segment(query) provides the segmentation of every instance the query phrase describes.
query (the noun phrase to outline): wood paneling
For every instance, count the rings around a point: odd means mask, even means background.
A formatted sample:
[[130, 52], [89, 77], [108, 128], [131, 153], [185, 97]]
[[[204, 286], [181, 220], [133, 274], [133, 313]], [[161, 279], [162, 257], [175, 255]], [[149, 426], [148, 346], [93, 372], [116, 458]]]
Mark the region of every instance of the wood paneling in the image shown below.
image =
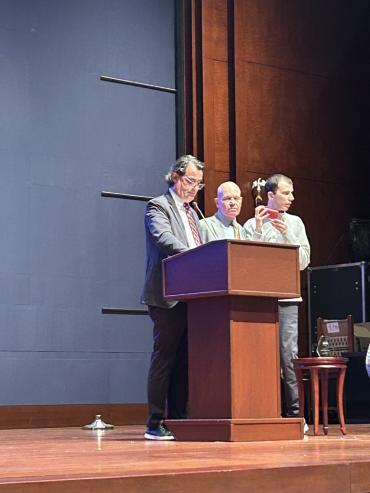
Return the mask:
[[[218, 171], [229, 174], [230, 165], [229, 154], [229, 118], [228, 45], [228, 18], [227, 3], [223, 0], [205, 0], [201, 2], [202, 32], [202, 83], [203, 97], [202, 101], [203, 107], [203, 157], [210, 171]], [[210, 191], [213, 199], [216, 191]]]
[[[235, 357], [232, 363], [232, 389], [234, 396], [234, 403], [233, 416], [242, 418], [251, 416], [259, 418], [277, 417], [281, 416], [280, 383], [280, 363], [278, 349], [273, 352], [272, 348], [278, 348], [279, 344], [278, 329], [275, 323], [263, 323], [231, 322], [231, 342], [234, 347], [243, 347], [243, 352], [235, 350]], [[260, 391], [262, 381], [269, 392]], [[263, 350], [258, 351], [258, 347]], [[244, 392], [247, 387], [248, 392]]]
[[[282, 171], [293, 178], [297, 177], [323, 181], [339, 181], [346, 184], [350, 179], [352, 161], [351, 122], [348, 106], [349, 93], [343, 82], [303, 74], [287, 70], [282, 70], [267, 66], [242, 62], [236, 62], [236, 141], [237, 175], [239, 182], [246, 170], [256, 172], [265, 176]], [[335, 169], [338, 165], [342, 171], [339, 175]]]
[[210, 59], [227, 62], [228, 60], [227, 19], [227, 1], [223, 0], [202, 0], [202, 23], [203, 45], [203, 56]]
[[[192, 98], [192, 129], [188, 129], [187, 133], [192, 135], [192, 142], [191, 153], [201, 159], [203, 158], [203, 107], [202, 100], [203, 96], [202, 67], [202, 38], [201, 15], [201, 9], [199, 0], [189, 0], [191, 11], [191, 46], [192, 50], [191, 61], [191, 73], [186, 74], [189, 80], [191, 74]], [[190, 66], [188, 59], [186, 64]]]
[[142, 424], [146, 422], [147, 408], [146, 404], [67, 404], [63, 405], [34, 405], [0, 406], [0, 429], [23, 428], [36, 428], [76, 426], [80, 427], [92, 422], [97, 414], [102, 415], [102, 419], [107, 423], [115, 425]]
[[310, 181], [297, 179], [294, 183], [296, 194], [296, 199], [292, 212], [301, 216], [305, 224], [311, 247], [311, 266], [335, 264], [348, 260], [348, 243], [349, 239], [348, 226], [352, 213], [355, 196], [355, 189], [351, 185]]
[[234, 0], [235, 18], [235, 51], [237, 59], [267, 66], [284, 68], [309, 74], [315, 74], [330, 77], [352, 78], [351, 72], [355, 65], [359, 47], [358, 43], [362, 31], [368, 28], [369, 0], [324, 0], [240, 0]]
[[203, 120], [204, 124], [204, 159], [208, 166], [214, 171], [220, 171], [225, 173], [229, 173], [229, 133], [228, 114], [229, 110], [228, 105], [228, 67], [227, 63], [211, 59], [204, 59], [203, 64], [203, 82], [204, 93], [203, 102], [204, 116]]

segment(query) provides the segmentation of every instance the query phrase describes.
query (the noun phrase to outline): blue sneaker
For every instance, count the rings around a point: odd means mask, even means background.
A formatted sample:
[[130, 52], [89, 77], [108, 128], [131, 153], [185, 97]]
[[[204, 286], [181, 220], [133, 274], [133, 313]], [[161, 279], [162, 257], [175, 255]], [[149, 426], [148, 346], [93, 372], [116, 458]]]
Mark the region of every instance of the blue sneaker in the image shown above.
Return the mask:
[[153, 428], [151, 428], [147, 427], [147, 429], [144, 435], [145, 439], [162, 441], [175, 440], [175, 436], [174, 435], [166, 426], [163, 422], [160, 422], [157, 427]]

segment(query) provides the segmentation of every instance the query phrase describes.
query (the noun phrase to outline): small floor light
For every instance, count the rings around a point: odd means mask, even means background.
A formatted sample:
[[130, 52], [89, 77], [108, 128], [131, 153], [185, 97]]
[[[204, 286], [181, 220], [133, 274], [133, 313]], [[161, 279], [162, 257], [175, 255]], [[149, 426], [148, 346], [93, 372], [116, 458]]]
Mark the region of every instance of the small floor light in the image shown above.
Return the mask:
[[91, 423], [82, 427], [83, 429], [90, 430], [102, 430], [113, 429], [114, 427], [113, 425], [105, 423], [101, 418], [101, 414], [99, 414], [95, 416], [95, 420]]

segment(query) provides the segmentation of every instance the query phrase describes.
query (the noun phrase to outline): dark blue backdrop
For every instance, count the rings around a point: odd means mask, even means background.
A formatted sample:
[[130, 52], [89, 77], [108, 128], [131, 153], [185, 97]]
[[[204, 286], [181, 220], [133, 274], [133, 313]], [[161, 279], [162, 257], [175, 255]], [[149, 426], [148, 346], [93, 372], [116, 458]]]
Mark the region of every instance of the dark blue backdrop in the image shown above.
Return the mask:
[[176, 155], [176, 111], [174, 94], [103, 82], [98, 77], [105, 75], [175, 88], [175, 23], [174, 0], [0, 0], [0, 163], [1, 167], [0, 196], [1, 237], [0, 246], [0, 404], [40, 404], [106, 402], [145, 402], [145, 383], [151, 345], [151, 324], [146, 316], [101, 315], [101, 306], [137, 308], [144, 275], [145, 252], [143, 222], [145, 203], [99, 197], [100, 191], [105, 190], [152, 196], [165, 190], [163, 176]]

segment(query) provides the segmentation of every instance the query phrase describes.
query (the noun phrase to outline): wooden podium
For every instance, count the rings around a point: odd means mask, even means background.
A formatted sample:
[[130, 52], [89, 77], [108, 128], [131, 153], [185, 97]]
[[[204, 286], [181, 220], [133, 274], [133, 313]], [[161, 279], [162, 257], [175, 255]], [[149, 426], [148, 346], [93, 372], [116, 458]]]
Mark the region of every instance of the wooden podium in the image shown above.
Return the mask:
[[279, 336], [277, 299], [300, 297], [300, 280], [298, 252], [298, 246], [233, 240], [217, 240], [168, 258], [163, 261], [164, 295], [167, 300], [182, 300], [188, 302], [189, 382], [189, 420], [167, 420], [166, 423], [179, 441], [247, 441], [297, 439], [303, 438], [303, 418], [281, 418]]

